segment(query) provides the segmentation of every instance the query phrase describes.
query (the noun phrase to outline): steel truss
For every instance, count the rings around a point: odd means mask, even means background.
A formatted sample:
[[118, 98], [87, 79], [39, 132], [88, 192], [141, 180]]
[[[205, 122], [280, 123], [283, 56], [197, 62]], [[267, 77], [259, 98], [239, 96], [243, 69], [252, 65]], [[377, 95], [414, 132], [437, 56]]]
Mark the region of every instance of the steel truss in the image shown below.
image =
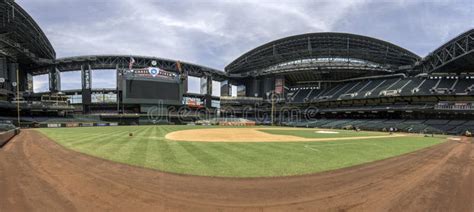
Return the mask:
[[234, 74], [264, 69], [273, 65], [296, 60], [318, 58], [344, 58], [365, 60], [375, 64], [395, 70], [402, 66], [409, 66], [422, 59], [415, 54], [407, 50], [393, 44], [377, 39], [364, 36], [344, 33], [312, 33], [306, 34], [298, 35], [281, 39], [265, 44], [246, 53], [231, 63], [225, 68], [226, 72]]
[[16, 59], [24, 63], [51, 64], [56, 54], [51, 44], [43, 32], [33, 19], [16, 3], [11, 0], [2, 0], [0, 3], [0, 53], [12, 58]]
[[426, 73], [429, 73], [441, 70], [445, 66], [462, 58], [467, 58], [465, 62], [469, 63], [471, 60], [470, 66], [474, 66], [474, 62], [472, 62], [474, 59], [474, 29], [472, 29], [458, 36], [440, 47], [423, 59], [421, 63], [422, 71]]
[[[95, 56], [87, 56], [73, 57], [57, 59], [55, 63], [57, 68], [60, 72], [75, 71], [81, 70], [81, 67], [89, 67], [93, 70], [104, 69], [128, 69], [132, 57], [135, 61], [132, 68], [144, 68], [152, 66], [152, 61], [157, 62], [156, 67], [158, 67], [171, 72], [178, 73], [179, 71], [177, 67], [177, 62], [178, 61], [154, 57], [122, 55], [99, 55]], [[216, 79], [224, 79], [226, 74], [222, 71], [190, 63], [180, 62], [183, 72], [186, 72], [188, 75], [200, 77], [208, 75], [212, 75]], [[47, 68], [40, 68], [33, 71], [34, 75], [47, 73]]]

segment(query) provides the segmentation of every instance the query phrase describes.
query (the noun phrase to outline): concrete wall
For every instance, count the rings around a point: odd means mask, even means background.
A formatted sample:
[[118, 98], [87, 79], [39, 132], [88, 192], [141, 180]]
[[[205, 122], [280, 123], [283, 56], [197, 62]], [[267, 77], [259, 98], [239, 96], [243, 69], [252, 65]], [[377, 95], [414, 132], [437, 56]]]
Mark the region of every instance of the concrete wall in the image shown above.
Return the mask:
[[0, 133], [0, 147], [4, 146], [7, 142], [17, 134], [17, 130], [9, 130], [11, 131], [1, 132]]

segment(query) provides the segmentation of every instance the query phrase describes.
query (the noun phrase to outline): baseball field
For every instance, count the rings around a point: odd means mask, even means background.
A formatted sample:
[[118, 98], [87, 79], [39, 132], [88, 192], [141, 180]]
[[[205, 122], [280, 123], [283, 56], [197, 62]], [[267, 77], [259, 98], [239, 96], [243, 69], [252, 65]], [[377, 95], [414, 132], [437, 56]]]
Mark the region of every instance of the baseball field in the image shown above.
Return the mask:
[[0, 211], [220, 211], [435, 211], [474, 211], [474, 142], [472, 138], [460, 137], [429, 136], [375, 132], [360, 132], [326, 129], [254, 127], [154, 126], [70, 128], [46, 129], [25, 129], [0, 150]]
[[339, 130], [269, 127], [256, 127], [252, 128], [185, 126], [125, 126], [123, 127], [41, 129], [39, 131], [68, 149], [112, 161], [174, 173], [207, 176], [236, 177], [267, 177], [301, 175], [343, 168], [392, 157], [411, 152], [443, 142], [447, 138], [442, 136], [428, 137], [417, 135], [396, 134], [392, 135], [380, 132], [360, 132]]

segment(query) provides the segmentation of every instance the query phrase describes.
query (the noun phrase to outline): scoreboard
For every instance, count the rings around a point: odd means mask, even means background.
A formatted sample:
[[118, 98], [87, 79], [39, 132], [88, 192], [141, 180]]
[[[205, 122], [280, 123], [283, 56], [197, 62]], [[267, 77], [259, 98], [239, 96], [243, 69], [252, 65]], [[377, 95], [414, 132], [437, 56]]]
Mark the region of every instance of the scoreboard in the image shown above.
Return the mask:
[[123, 75], [120, 81], [121, 85], [123, 103], [130, 104], [136, 104], [155, 105], [159, 104], [170, 105], [178, 105], [182, 104], [183, 87], [181, 84], [179, 77], [176, 73], [169, 72], [155, 67], [151, 67], [149, 68], [133, 70], [128, 70]]

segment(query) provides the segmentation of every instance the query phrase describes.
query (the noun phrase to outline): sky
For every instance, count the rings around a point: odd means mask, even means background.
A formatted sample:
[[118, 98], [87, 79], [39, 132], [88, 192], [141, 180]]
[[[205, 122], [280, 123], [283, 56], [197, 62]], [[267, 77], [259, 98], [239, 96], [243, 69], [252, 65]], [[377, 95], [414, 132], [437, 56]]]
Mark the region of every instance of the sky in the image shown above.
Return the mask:
[[[369, 36], [388, 41], [405, 48], [423, 57], [457, 35], [474, 27], [474, 1], [470, 0], [449, 1], [445, 0], [290, 0], [283, 1], [273, 0], [105, 0], [16, 0], [35, 19], [50, 40], [59, 57], [98, 54], [118, 54], [154, 56], [190, 62], [222, 70], [234, 59], [252, 49], [270, 41], [292, 35], [315, 32], [345, 32]], [[110, 73], [97, 73], [101, 85], [115, 87], [115, 81], [110, 80]], [[67, 82], [77, 85], [78, 76], [62, 77], [63, 87], [72, 87]], [[47, 84], [35, 77], [35, 90]]]

